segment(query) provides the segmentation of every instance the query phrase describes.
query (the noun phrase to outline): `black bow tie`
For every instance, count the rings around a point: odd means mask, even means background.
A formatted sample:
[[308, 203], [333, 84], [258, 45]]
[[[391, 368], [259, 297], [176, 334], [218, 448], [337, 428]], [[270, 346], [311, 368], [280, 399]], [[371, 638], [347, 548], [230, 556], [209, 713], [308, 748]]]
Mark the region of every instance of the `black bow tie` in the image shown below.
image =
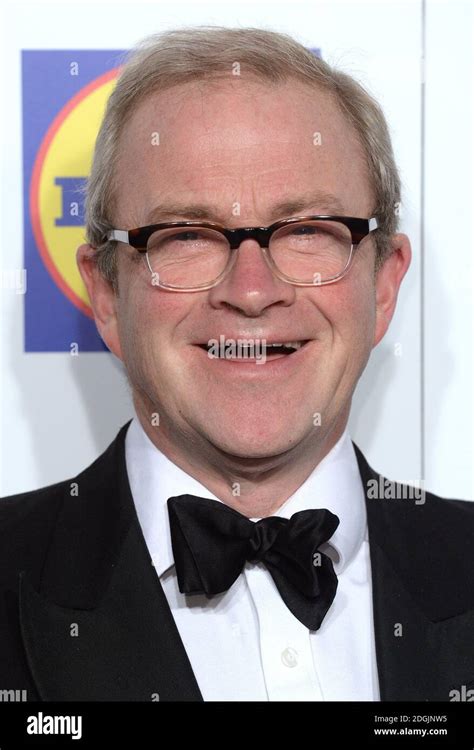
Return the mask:
[[182, 495], [168, 499], [168, 508], [173, 552], [180, 593], [216, 595], [229, 589], [241, 573], [246, 561], [263, 562], [268, 569], [287, 607], [310, 630], [318, 630], [334, 598], [338, 585], [331, 559], [317, 549], [333, 535], [339, 523], [339, 518], [327, 509], [307, 510], [295, 513], [290, 519], [273, 516], [254, 522], [221, 502], [190, 495]]

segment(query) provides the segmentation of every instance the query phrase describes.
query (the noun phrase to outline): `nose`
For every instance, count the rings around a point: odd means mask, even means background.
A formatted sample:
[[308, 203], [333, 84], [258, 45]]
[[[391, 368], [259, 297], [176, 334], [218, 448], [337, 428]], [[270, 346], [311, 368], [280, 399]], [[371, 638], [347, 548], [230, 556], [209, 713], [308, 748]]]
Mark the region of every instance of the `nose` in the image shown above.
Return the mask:
[[275, 305], [289, 306], [294, 302], [296, 291], [295, 286], [280, 279], [274, 274], [265, 256], [264, 251], [255, 239], [249, 239], [243, 241], [238, 249], [232, 251], [235, 255], [230, 270], [221, 282], [209, 290], [209, 302], [215, 307], [231, 307], [249, 317], [257, 317], [268, 307]]

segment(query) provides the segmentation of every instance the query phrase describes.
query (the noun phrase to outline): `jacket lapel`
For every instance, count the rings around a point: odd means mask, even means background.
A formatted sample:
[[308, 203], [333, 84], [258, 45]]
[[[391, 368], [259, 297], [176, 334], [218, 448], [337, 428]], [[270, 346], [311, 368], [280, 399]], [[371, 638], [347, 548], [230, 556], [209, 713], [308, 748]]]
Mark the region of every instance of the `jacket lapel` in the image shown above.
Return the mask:
[[127, 477], [124, 443], [128, 422], [105, 453], [67, 487], [37, 591], [26, 572], [20, 575], [20, 624], [28, 661], [40, 698], [49, 701], [87, 700], [96, 701], [201, 701], [202, 697], [166, 598], [151, 561], [135, 510]]
[[473, 544], [472, 525], [472, 510], [467, 503], [443, 500], [427, 492], [424, 503], [416, 504], [415, 500], [373, 497], [370, 489], [385, 481], [370, 468], [360, 450], [354, 445], [366, 495], [372, 579], [376, 651], [381, 701], [452, 701], [452, 692], [472, 683], [474, 676], [474, 604], [469, 559]]

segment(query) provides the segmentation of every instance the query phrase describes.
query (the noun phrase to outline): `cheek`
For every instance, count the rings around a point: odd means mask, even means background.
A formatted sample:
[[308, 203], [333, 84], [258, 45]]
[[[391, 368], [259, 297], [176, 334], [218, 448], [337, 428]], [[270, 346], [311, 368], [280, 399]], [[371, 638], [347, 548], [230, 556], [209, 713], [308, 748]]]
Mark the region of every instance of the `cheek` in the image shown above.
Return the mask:
[[164, 292], [140, 281], [130, 286], [122, 292], [118, 310], [119, 334], [126, 362], [128, 368], [144, 371], [148, 365], [164, 364], [175, 356], [179, 342], [176, 340], [180, 333], [180, 322], [187, 317], [191, 303], [183, 295]]
[[333, 343], [343, 346], [347, 350], [360, 349], [364, 351], [371, 348], [375, 327], [376, 316], [375, 299], [375, 287], [372, 280], [368, 276], [352, 277], [348, 276], [340, 282], [321, 289], [320, 302], [318, 306], [332, 332]]

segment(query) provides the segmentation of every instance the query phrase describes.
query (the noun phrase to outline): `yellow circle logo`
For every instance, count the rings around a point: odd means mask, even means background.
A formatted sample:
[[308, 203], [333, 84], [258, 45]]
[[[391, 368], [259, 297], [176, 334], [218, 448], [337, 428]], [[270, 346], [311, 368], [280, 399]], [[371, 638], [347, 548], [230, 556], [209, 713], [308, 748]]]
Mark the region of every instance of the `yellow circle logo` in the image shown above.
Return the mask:
[[78, 246], [84, 242], [84, 226], [81, 218], [83, 198], [78, 189], [85, 181], [90, 172], [95, 142], [108, 99], [114, 87], [120, 69], [115, 68], [92, 81], [77, 93], [61, 110], [48, 130], [37, 155], [32, 175], [30, 191], [30, 212], [33, 231], [38, 248], [46, 267], [57, 285], [72, 302], [89, 317], [93, 317], [87, 293], [76, 264], [76, 251]]

